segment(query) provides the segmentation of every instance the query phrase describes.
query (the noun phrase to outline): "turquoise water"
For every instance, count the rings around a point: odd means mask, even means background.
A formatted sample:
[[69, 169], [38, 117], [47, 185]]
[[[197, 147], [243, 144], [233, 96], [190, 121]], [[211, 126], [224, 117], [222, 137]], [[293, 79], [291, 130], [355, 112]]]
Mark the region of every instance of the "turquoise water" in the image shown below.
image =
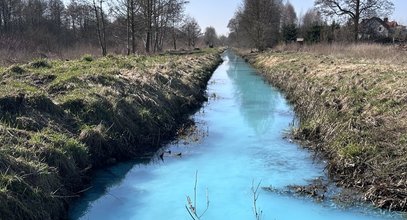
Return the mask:
[[[166, 146], [173, 153], [165, 155], [162, 162], [158, 157], [150, 161], [134, 161], [107, 168], [96, 173], [92, 187], [71, 209], [70, 214], [71, 219], [95, 219], [176, 220], [191, 219], [185, 207], [187, 194], [193, 198], [194, 190], [195, 172], [198, 171], [197, 200], [198, 213], [203, 212], [206, 206], [206, 191], [209, 199], [209, 208], [201, 219], [214, 220], [242, 219], [244, 220], [255, 219], [253, 212], [253, 194], [251, 190], [253, 183], [281, 189], [290, 184], [308, 184], [307, 180], [325, 176], [323, 169], [323, 162], [314, 162], [312, 154], [283, 138], [285, 132], [293, 122], [295, 117], [292, 109], [287, 103], [281, 93], [263, 81], [248, 64], [230, 52], [225, 52], [223, 56], [224, 62], [215, 72], [208, 87], [209, 102], [193, 117], [198, 126], [197, 133], [202, 136], [198, 141], [187, 144], [182, 141]], [[336, 219], [340, 220], [363, 219], [399, 219], [396, 214], [382, 213], [368, 207], [358, 207], [343, 209], [331, 202], [317, 203], [313, 199], [274, 193], [260, 189], [257, 205], [263, 212], [262, 219], [282, 220], [305, 219]], [[182, 152], [182, 157], [174, 155]]]

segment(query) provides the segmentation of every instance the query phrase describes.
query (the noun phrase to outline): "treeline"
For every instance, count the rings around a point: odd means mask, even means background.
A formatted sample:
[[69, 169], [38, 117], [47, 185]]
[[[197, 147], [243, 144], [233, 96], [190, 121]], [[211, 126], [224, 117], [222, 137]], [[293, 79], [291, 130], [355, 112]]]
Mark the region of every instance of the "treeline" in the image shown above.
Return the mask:
[[229, 22], [228, 27], [230, 31], [229, 38], [229, 43], [233, 45], [238, 45], [241, 47], [252, 47], [261, 50], [272, 47], [281, 42], [293, 42], [300, 38], [304, 38], [305, 41], [310, 42], [331, 41], [336, 37], [344, 40], [348, 40], [346, 34], [340, 33], [338, 25], [334, 22], [330, 25], [323, 21], [322, 15], [317, 10], [313, 9], [308, 10], [304, 15], [298, 17], [296, 12], [292, 4], [288, 2], [284, 4], [282, 0], [245, 0], [242, 6], [236, 12], [234, 16]]
[[294, 42], [300, 37], [307, 43], [330, 42], [350, 42], [358, 40], [359, 24], [362, 18], [368, 18], [375, 16], [387, 15], [391, 13], [393, 9], [393, 5], [391, 1], [387, 0], [379, 1], [361, 0], [357, 1], [337, 0], [315, 0], [316, 7], [307, 11], [303, 15], [298, 16], [292, 4], [288, 0], [285, 4], [282, 0], [244, 0], [242, 6], [238, 8], [234, 16], [229, 22], [228, 26], [230, 33], [228, 39], [229, 44], [234, 46], [255, 48], [261, 50], [274, 46], [281, 42], [287, 43]]
[[159, 52], [169, 48], [178, 49], [179, 45], [183, 47], [195, 47], [198, 38], [202, 36], [201, 29], [195, 19], [185, 15], [184, 9], [188, 1], [182, 0], [71, 0], [65, 4], [62, 0], [0, 0], [0, 48], [12, 51], [22, 49], [32, 51], [57, 51], [65, 48], [78, 47], [85, 45], [98, 46], [104, 56], [109, 52], [122, 53]]

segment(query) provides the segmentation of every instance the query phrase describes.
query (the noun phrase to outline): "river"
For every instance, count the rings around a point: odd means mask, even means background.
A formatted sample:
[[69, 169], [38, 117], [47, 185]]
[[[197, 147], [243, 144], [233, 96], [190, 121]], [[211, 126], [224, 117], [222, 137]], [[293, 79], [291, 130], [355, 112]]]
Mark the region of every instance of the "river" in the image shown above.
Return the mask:
[[[197, 179], [197, 214], [204, 212], [209, 199], [209, 207], [201, 219], [215, 220], [220, 219], [240, 219], [245, 220], [254, 219], [252, 186], [258, 185], [283, 190], [285, 186], [293, 184], [307, 184], [310, 179], [321, 178], [326, 179], [323, 161], [313, 159], [313, 154], [287, 139], [283, 137], [293, 123], [295, 116], [292, 108], [279, 91], [268, 84], [259, 76], [253, 68], [231, 52], [227, 50], [223, 55], [224, 63], [218, 67], [208, 85], [209, 100], [202, 109], [193, 116], [198, 128], [191, 138], [170, 144], [164, 148], [172, 153], [165, 153], [162, 161], [158, 156], [151, 160], [138, 160], [124, 163], [98, 171], [93, 178], [92, 187], [70, 209], [70, 219], [93, 219], [176, 220], [191, 219], [185, 206], [187, 203], [186, 196], [194, 197], [194, 186]], [[262, 212], [262, 219], [284, 220], [307, 219], [317, 220], [322, 219], [339, 220], [366, 219], [402, 219], [398, 214], [383, 212], [365, 205], [344, 208], [332, 201], [318, 202], [311, 198], [306, 198], [288, 194], [271, 192], [259, 188], [258, 192], [257, 209]]]

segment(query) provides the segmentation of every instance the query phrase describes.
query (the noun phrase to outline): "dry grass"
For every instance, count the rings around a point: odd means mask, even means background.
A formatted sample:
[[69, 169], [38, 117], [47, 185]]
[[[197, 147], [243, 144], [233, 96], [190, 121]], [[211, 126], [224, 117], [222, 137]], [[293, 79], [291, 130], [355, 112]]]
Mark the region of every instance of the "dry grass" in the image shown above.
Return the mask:
[[19, 49], [11, 48], [0, 48], [0, 66], [8, 66], [18, 64], [23, 64], [35, 59], [39, 59], [46, 58], [52, 60], [67, 60], [76, 59], [80, 58], [83, 54], [92, 54], [97, 57], [99, 56], [100, 52], [98, 48], [94, 46], [88, 45], [82, 45], [74, 47], [51, 52], [42, 52], [24, 49], [24, 48]]
[[279, 45], [274, 49], [278, 51], [295, 52], [304, 52], [321, 55], [331, 56], [337, 58], [348, 58], [350, 59], [355, 58], [361, 60], [380, 61], [381, 64], [407, 64], [407, 51], [399, 49], [399, 45], [391, 45], [371, 44], [367, 43], [353, 44], [348, 44], [335, 43], [331, 44], [316, 44], [299, 46], [298, 44]]
[[[8, 66], [16, 64], [23, 64], [35, 59], [41, 59], [46, 58], [50, 60], [74, 60], [78, 59], [85, 54], [89, 54], [95, 57], [101, 57], [101, 52], [99, 47], [95, 45], [89, 44], [82, 44], [78, 45], [73, 45], [69, 47], [63, 47], [59, 49], [55, 49], [51, 51], [46, 51], [30, 49], [25, 48], [24, 46], [18, 45], [10, 47], [0, 47], [0, 66]], [[115, 48], [109, 47], [109, 53], [118, 55], [127, 53], [123, 49], [119, 48]]]
[[[307, 52], [271, 52], [247, 56], [252, 63], [259, 68], [269, 81], [286, 92], [288, 98], [294, 105], [300, 120], [300, 126], [294, 133], [297, 138], [304, 140], [307, 146], [323, 154], [329, 159], [328, 170], [333, 179], [345, 187], [355, 188], [363, 192], [366, 200], [373, 202], [377, 207], [407, 211], [407, 181], [407, 65], [401, 56], [399, 61], [392, 61], [405, 53], [386, 46], [364, 45], [359, 46], [353, 45], [342, 48], [335, 46], [329, 47], [316, 45]], [[368, 54], [373, 51], [384, 51], [383, 54]], [[392, 56], [381, 58], [385, 53]]]

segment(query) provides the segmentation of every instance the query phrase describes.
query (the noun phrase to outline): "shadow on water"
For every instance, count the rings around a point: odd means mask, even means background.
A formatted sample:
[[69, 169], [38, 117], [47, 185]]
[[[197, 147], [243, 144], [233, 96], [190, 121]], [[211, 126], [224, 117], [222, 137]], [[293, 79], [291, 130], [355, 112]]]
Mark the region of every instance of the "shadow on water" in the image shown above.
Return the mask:
[[[85, 192], [86, 196], [81, 198], [76, 201], [75, 205], [70, 209], [70, 213], [75, 213], [70, 215], [70, 219], [78, 219], [85, 214], [90, 207], [92, 203], [96, 201], [106, 194], [116, 197], [115, 195], [109, 193], [110, 189], [115, 186], [120, 185], [127, 175], [135, 166], [140, 165], [146, 165], [152, 163], [154, 160], [145, 158], [121, 163], [110, 167], [106, 167], [96, 171], [92, 175], [91, 187]], [[143, 178], [148, 178], [148, 173], [145, 174], [147, 175], [143, 175]]]

